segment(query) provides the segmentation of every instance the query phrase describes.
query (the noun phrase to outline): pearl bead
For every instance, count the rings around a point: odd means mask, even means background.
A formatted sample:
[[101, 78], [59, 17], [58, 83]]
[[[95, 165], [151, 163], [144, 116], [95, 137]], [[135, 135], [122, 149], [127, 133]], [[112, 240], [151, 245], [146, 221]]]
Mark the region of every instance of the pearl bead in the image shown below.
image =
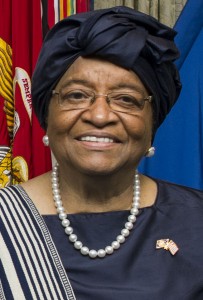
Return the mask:
[[52, 177], [51, 181], [53, 182], [51, 183], [58, 183], [58, 178], [56, 177]]
[[139, 213], [139, 209], [138, 211], [137, 207], [133, 207], [132, 209], [131, 207], [130, 213], [133, 215], [137, 215]]
[[120, 243], [124, 243], [125, 241], [125, 237], [122, 235], [118, 235], [117, 237], [117, 241]]
[[54, 198], [53, 196], [55, 203], [58, 201], [60, 201], [62, 205], [61, 198], [61, 196], [59, 195], [54, 195]]
[[60, 194], [57, 188], [54, 188], [53, 191], [54, 196], [55, 195], [59, 195]]
[[125, 228], [131, 230], [133, 227], [133, 223], [131, 222], [126, 222], [125, 224]]
[[43, 136], [42, 140], [45, 146], [49, 146], [49, 138], [46, 134], [45, 136]]
[[67, 219], [63, 219], [61, 223], [62, 225], [62, 226], [66, 227], [70, 225], [70, 221]]
[[106, 253], [104, 249], [100, 249], [96, 252], [98, 253], [98, 257], [100, 257], [101, 258], [106, 256]]
[[128, 221], [133, 223], [137, 220], [136, 219], [135, 215], [129, 215], [128, 217]]
[[140, 192], [140, 186], [136, 186], [134, 190], [137, 192], [135, 193]]
[[88, 255], [89, 253], [89, 249], [85, 246], [83, 246], [80, 250], [81, 254], [84, 255]]
[[63, 206], [59, 206], [58, 208], [57, 206], [57, 211], [59, 214], [64, 212], [64, 210]]
[[62, 206], [62, 202], [60, 200], [56, 200], [58, 201], [55, 201], [55, 206], [58, 207]]
[[59, 219], [63, 220], [64, 219], [67, 217], [67, 214], [63, 212], [61, 213], [59, 213]]
[[106, 246], [105, 250], [107, 254], [112, 254], [114, 251], [113, 247], [111, 246]]
[[[135, 195], [133, 198], [133, 202], [135, 202], [137, 205], [140, 199], [140, 196], [139, 195]], [[133, 204], [134, 204], [135, 203], [133, 203]]]
[[78, 250], [82, 248], [82, 246], [83, 246], [81, 241], [75, 241], [74, 245], [75, 249], [79, 249]]
[[52, 188], [57, 189], [55, 188], [59, 188], [59, 184], [57, 183], [52, 183]]
[[121, 230], [121, 234], [125, 237], [129, 236], [130, 232], [127, 228], [125, 228]]
[[73, 228], [69, 226], [65, 228], [65, 232], [68, 236], [69, 235], [73, 233]]
[[140, 191], [136, 190], [135, 193], [135, 195], [140, 197]]
[[58, 163], [55, 163], [54, 168], [53, 166], [53, 170], [58, 171]]
[[89, 255], [92, 259], [93, 258], [97, 257], [97, 253], [98, 255], [97, 251], [92, 249], [92, 250], [89, 251]]
[[70, 234], [69, 238], [70, 242], [74, 242], [73, 243], [77, 241], [77, 235], [73, 234]]
[[118, 249], [120, 247], [120, 243], [117, 241], [113, 241], [112, 244], [113, 249]]

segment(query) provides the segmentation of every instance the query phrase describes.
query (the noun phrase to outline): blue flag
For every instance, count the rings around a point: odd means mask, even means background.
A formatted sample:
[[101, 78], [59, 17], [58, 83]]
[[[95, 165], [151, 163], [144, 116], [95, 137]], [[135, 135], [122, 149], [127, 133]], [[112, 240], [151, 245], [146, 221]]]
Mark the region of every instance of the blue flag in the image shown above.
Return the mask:
[[181, 55], [180, 59], [176, 62], [180, 72], [181, 79], [183, 86], [180, 96], [177, 102], [158, 131], [154, 143], [156, 150], [155, 156], [151, 158], [144, 158], [138, 169], [144, 174], [169, 181], [179, 184], [196, 188], [203, 189], [203, 0], [188, 0], [181, 14], [174, 27], [178, 33], [175, 41], [180, 51]]

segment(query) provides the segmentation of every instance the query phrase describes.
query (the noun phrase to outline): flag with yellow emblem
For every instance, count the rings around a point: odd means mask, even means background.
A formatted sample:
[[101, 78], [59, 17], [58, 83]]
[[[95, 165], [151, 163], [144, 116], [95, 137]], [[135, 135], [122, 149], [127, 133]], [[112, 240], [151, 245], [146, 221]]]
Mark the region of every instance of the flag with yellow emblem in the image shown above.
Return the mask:
[[51, 156], [49, 148], [45, 147], [42, 142], [42, 138], [45, 133], [40, 127], [32, 108], [31, 83], [31, 78], [44, 37], [51, 27], [60, 20], [74, 13], [90, 10], [90, 1], [80, 0], [75, 1], [63, 0], [0, 0], [0, 188], [13, 184], [18, 184], [43, 173], [51, 169]]
[[0, 62], [0, 188], [7, 186], [12, 183], [11, 172], [12, 143], [13, 139], [14, 115], [14, 111], [12, 81], [12, 49], [10, 45], [11, 43], [11, 27], [9, 21], [11, 17], [10, 0], [6, 1], [1, 1], [0, 4]]

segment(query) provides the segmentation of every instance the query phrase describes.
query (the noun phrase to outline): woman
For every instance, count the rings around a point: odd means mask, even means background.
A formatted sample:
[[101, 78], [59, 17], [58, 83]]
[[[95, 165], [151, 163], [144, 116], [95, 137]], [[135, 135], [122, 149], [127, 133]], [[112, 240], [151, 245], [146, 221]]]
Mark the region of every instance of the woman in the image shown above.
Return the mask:
[[1, 190], [1, 229], [1, 291], [2, 299], [111, 299], [203, 299], [203, 268], [201, 262], [203, 255], [203, 240], [200, 235], [203, 229], [203, 215], [202, 192], [168, 183], [141, 175], [136, 170], [143, 156], [151, 156], [155, 152], [152, 143], [156, 131], [177, 99], [181, 88], [177, 71], [173, 62], [179, 54], [173, 40], [175, 35], [174, 31], [148, 16], [126, 7], [117, 7], [109, 9], [96, 11], [72, 16], [58, 23], [47, 35], [33, 76], [32, 87], [33, 105], [41, 126], [47, 131], [43, 142], [50, 147], [57, 162], [51, 173], [44, 174], [19, 186], [14, 186]]

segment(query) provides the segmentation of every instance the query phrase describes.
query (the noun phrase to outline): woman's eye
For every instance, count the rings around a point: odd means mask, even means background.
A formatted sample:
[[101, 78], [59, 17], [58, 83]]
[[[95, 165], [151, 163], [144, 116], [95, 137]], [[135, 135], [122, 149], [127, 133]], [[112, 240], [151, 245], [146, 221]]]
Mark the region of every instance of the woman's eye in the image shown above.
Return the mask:
[[86, 95], [80, 92], [72, 92], [68, 94], [67, 93], [67, 98], [72, 99], [79, 100], [87, 98]]
[[129, 105], [137, 105], [137, 101], [134, 97], [127, 95], [120, 95], [117, 97], [117, 101], [122, 104]]
[[66, 93], [65, 93], [62, 98], [64, 102], [65, 101], [69, 101], [84, 100], [88, 99], [88, 95], [85, 94], [85, 93], [78, 91], [74, 91]]
[[140, 109], [142, 106], [142, 101], [139, 100], [134, 97], [135, 96], [124, 94], [119, 94], [121, 95], [117, 95], [114, 99], [115, 104], [125, 107], [128, 107], [134, 109], [132, 108], [136, 107]]
[[126, 103], [134, 103], [134, 99], [131, 97], [127, 96], [124, 96], [120, 97], [120, 100]]

